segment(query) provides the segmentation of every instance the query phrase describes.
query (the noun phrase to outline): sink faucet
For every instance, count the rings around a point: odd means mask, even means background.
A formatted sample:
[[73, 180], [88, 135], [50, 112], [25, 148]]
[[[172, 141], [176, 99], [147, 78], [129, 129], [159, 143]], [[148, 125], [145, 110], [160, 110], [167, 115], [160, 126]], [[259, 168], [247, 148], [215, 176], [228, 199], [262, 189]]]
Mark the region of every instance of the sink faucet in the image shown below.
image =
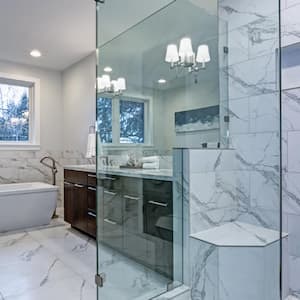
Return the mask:
[[101, 155], [103, 156], [99, 156], [99, 159], [101, 159], [104, 166], [108, 166], [109, 164], [109, 157], [105, 155]]
[[[52, 184], [55, 185], [56, 185], [56, 175], [58, 171], [56, 166], [56, 162], [55, 159], [49, 156], [47, 156], [43, 157], [40, 161], [40, 163], [49, 168], [52, 170]], [[44, 161], [46, 160], [50, 160], [52, 164], [48, 164], [48, 163]]]

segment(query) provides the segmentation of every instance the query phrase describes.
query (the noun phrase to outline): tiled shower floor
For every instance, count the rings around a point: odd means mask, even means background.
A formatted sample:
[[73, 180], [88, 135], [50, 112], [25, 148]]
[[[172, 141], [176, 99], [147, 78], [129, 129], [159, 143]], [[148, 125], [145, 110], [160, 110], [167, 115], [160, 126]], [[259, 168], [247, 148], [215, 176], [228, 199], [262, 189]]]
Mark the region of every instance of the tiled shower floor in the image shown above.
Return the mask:
[[[9, 235], [0, 236], [0, 300], [95, 300], [96, 296], [96, 289], [94, 281], [96, 262], [96, 246], [94, 241], [66, 226], [32, 231], [27, 231]], [[103, 248], [104, 264], [103, 268], [110, 278], [107, 282], [102, 292], [102, 299], [109, 300], [119, 300], [138, 299], [140, 294], [147, 294], [150, 298], [159, 292], [164, 290], [166, 282], [164, 278], [148, 269], [107, 249]]]

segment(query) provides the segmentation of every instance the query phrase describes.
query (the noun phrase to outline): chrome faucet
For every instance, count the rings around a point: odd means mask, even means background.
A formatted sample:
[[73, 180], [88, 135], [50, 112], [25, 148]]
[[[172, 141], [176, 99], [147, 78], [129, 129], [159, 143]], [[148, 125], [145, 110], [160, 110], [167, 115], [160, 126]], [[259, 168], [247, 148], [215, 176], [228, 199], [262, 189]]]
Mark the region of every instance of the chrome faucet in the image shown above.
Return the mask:
[[104, 166], [108, 166], [109, 164], [109, 157], [105, 155], [101, 155], [103, 156], [99, 156], [99, 160], [100, 158]]
[[[52, 170], [52, 184], [55, 185], [56, 185], [56, 175], [58, 172], [56, 165], [56, 163], [55, 159], [49, 156], [47, 156], [43, 157], [40, 161], [40, 163], [49, 168]], [[46, 160], [50, 160], [52, 164], [49, 164], [44, 161]]]

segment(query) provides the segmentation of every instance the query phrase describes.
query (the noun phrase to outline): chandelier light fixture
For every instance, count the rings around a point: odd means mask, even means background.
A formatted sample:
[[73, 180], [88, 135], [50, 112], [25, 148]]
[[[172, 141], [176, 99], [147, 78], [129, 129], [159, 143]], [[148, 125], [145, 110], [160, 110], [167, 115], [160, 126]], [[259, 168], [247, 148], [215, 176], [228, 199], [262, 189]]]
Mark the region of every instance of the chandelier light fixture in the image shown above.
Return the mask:
[[126, 82], [125, 78], [121, 78], [121, 77], [116, 80], [111, 80], [110, 75], [106, 74], [99, 77], [97, 79], [97, 87], [99, 92], [101, 92], [112, 93], [118, 95], [123, 93], [126, 89]]
[[165, 61], [171, 65], [171, 69], [181, 67], [187, 68], [189, 72], [197, 72], [202, 69], [206, 69], [206, 63], [211, 61], [208, 45], [202, 44], [204, 45], [199, 45], [197, 49], [197, 53], [193, 52], [192, 41], [189, 37], [185, 37], [180, 40], [179, 46], [179, 50], [176, 44], [168, 44], [166, 52]]

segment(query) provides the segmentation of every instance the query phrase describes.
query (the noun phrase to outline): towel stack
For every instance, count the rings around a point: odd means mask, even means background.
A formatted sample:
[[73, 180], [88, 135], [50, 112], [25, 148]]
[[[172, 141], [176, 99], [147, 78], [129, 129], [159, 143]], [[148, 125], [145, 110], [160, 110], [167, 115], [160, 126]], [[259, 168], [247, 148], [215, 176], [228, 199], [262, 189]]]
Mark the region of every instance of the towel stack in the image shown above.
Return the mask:
[[159, 169], [159, 157], [157, 156], [151, 156], [147, 157], [143, 157], [142, 161], [143, 165], [143, 169]]
[[86, 154], [86, 158], [91, 158], [96, 156], [96, 137], [95, 133], [90, 133], [88, 136], [87, 150]]

